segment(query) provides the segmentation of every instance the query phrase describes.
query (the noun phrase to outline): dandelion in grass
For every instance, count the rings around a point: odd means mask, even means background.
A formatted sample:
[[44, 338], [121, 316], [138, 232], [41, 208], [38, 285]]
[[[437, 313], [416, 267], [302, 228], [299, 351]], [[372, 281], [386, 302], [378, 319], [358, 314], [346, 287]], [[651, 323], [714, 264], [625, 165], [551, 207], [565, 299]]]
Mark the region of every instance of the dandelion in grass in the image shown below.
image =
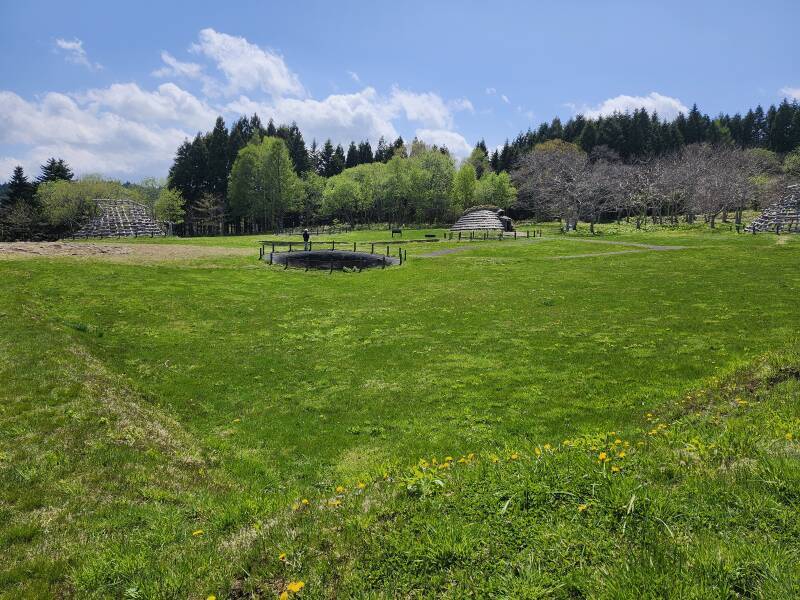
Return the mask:
[[606, 452], [600, 452], [598, 456], [599, 461], [603, 461], [604, 462], [608, 460], [608, 456]]
[[542, 447], [547, 451], [551, 451], [552, 449], [552, 448], [551, 444], [547, 443]]
[[622, 440], [618, 438], [614, 440], [614, 445], [618, 445], [622, 444]]
[[500, 460], [498, 456], [494, 454], [491, 454], [490, 457], [491, 462], [496, 464]]
[[445, 462], [452, 462], [454, 460], [452, 456], [449, 456], [445, 457]]
[[305, 506], [309, 505], [309, 500], [305, 498], [304, 497], [301, 501], [301, 504]]
[[339, 506], [341, 505], [341, 501], [337, 499], [333, 499], [328, 502], [329, 506], [334, 507], [334, 508]]
[[345, 488], [342, 486], [337, 486], [335, 490], [336, 492], [336, 493], [340, 494], [345, 492]]
[[241, 419], [240, 418], [237, 418], [233, 419], [234, 424], [235, 423], [237, 423], [241, 422]]
[[515, 452], [510, 455], [509, 459], [513, 461], [519, 459], [519, 454]]
[[279, 600], [288, 600], [289, 596], [288, 592], [286, 591], [285, 591], [281, 593], [279, 597]]
[[358, 482], [356, 486], [357, 488], [361, 490], [365, 489], [366, 485], [366, 484], [362, 482]]
[[618, 473], [621, 471], [620, 467], [616, 466], [612, 466], [611, 468], [611, 472], [614, 473]]
[[785, 434], [785, 438], [787, 441], [791, 441], [793, 438], [793, 434], [792, 432], [788, 432]]
[[537, 457], [541, 456], [542, 451], [541, 450], [539, 447], [536, 447], [534, 450], [534, 452]]
[[578, 512], [584, 512], [588, 509], [588, 505], [586, 504], [579, 504], [577, 508]]
[[626, 452], [623, 450], [624, 451], [620, 451], [617, 455], [618, 458], [623, 458], [626, 456]]
[[294, 593], [301, 591], [305, 585], [303, 581], [292, 581], [287, 586], [287, 591]]
[[278, 557], [278, 560], [282, 562], [286, 562], [287, 558], [287, 557], [286, 553], [280, 553]]
[[216, 600], [216, 596], [212, 594], [207, 597], [207, 600]]

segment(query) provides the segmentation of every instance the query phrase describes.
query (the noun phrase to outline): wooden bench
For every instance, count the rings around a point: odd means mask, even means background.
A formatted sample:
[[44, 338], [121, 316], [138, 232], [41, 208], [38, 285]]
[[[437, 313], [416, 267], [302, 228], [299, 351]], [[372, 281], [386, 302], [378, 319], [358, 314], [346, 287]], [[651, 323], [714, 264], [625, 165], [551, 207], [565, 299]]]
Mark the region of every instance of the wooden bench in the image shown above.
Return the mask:
[[402, 229], [391, 229], [391, 234], [392, 238], [396, 235], [394, 234], [399, 234], [402, 238]]

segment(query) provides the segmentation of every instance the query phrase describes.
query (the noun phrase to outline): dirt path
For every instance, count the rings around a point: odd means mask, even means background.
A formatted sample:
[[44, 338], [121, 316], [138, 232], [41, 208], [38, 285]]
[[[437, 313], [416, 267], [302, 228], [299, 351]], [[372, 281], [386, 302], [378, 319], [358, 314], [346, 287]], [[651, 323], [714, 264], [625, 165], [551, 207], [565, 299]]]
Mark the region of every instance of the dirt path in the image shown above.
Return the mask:
[[589, 243], [611, 245], [631, 247], [641, 248], [649, 250], [659, 251], [680, 250], [688, 248], [687, 246], [659, 245], [654, 245], [641, 243], [620, 241], [598, 240], [593, 239], [571, 238], [552, 238], [555, 239], [562, 239], [573, 242]]
[[20, 259], [40, 257], [68, 257], [97, 259], [121, 262], [151, 262], [174, 261], [209, 258], [224, 256], [257, 256], [257, 248], [236, 248], [182, 244], [132, 244], [116, 243], [112, 244], [96, 243], [53, 242], [9, 242], [0, 244], [0, 259]]
[[451, 254], [470, 249], [470, 246], [462, 246], [464, 247], [459, 247], [439, 250], [424, 254], [417, 256], [423, 258], [430, 258], [442, 256]]

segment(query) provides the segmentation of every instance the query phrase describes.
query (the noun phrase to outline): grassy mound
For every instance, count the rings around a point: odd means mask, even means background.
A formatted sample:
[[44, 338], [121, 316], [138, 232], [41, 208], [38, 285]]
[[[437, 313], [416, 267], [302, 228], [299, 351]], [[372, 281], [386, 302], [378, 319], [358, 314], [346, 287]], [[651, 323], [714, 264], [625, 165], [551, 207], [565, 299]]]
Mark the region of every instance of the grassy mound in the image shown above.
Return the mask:
[[299, 499], [279, 521], [263, 525], [261, 553], [253, 557], [248, 577], [234, 584], [234, 594], [279, 595], [290, 582], [303, 582], [302, 597], [428, 597], [779, 598], [800, 596], [800, 445], [800, 353], [791, 351], [767, 356], [758, 363], [683, 399], [682, 403], [655, 414], [642, 415], [641, 427], [564, 440], [562, 444], [500, 449], [457, 457], [427, 457], [405, 472], [381, 474], [372, 482], [340, 487], [322, 499]]

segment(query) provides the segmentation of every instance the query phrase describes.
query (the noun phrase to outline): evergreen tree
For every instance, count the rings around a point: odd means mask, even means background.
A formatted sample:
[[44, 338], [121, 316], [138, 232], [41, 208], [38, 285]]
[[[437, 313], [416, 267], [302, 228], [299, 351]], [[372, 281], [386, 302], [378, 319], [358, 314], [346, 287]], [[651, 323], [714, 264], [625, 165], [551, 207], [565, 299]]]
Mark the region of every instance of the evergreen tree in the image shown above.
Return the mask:
[[276, 137], [277, 135], [277, 130], [275, 126], [272, 118], [270, 118], [266, 129], [266, 136], [271, 137]]
[[767, 142], [767, 138], [768, 134], [766, 124], [766, 118], [763, 109], [759, 104], [754, 111], [753, 137], [753, 141], [752, 143], [754, 147], [764, 147]]
[[317, 173], [325, 177], [329, 177], [333, 174], [333, 164], [334, 148], [330, 139], [327, 139], [320, 152], [319, 153], [318, 168]]
[[266, 130], [263, 126], [261, 121], [258, 115], [255, 112], [250, 119], [250, 138], [248, 139], [248, 143], [253, 137], [257, 134], [259, 139], [263, 138], [266, 134]]
[[71, 181], [74, 177], [73, 173], [63, 159], [50, 158], [41, 168], [41, 174], [37, 179], [37, 183], [61, 180]]
[[11, 180], [8, 182], [7, 201], [7, 207], [10, 208], [18, 204], [31, 204], [33, 200], [35, 192], [35, 186], [30, 182], [25, 174], [22, 166], [16, 166], [13, 171]]
[[[286, 145], [293, 163], [296, 174], [300, 175], [310, 168], [310, 158], [301, 132], [295, 121], [288, 126], [282, 125], [276, 131], [275, 136], [283, 139]], [[269, 133], [269, 126], [267, 130]]]
[[578, 142], [581, 147], [585, 152], [590, 153], [597, 143], [597, 130], [593, 122], [589, 121], [582, 129]]
[[244, 117], [240, 117], [231, 127], [228, 139], [228, 175], [230, 174], [230, 170], [240, 150], [246, 146], [252, 135], [249, 121]]
[[345, 169], [346, 160], [344, 151], [341, 145], [337, 145], [334, 151], [332, 159], [329, 165], [329, 170], [330, 176], [338, 175], [340, 173]]
[[791, 151], [794, 148], [792, 130], [794, 110], [785, 98], [774, 112], [774, 116], [771, 121], [769, 129], [769, 148], [775, 152], [784, 153]]
[[316, 139], [312, 139], [312, 143], [309, 152], [309, 171], [311, 171], [318, 175], [320, 174], [320, 155], [319, 150], [317, 146]]
[[230, 169], [229, 156], [229, 134], [222, 117], [218, 116], [213, 130], [207, 140], [207, 172], [205, 178], [205, 191], [215, 197], [224, 201], [227, 197], [227, 186]]
[[372, 163], [374, 159], [373, 154], [372, 148], [368, 140], [364, 140], [359, 144], [358, 148], [359, 164], [367, 164]]
[[382, 135], [379, 139], [377, 147], [374, 156], [374, 161], [384, 163], [388, 162], [391, 157], [391, 149], [387, 145], [385, 138]]
[[360, 164], [359, 158], [360, 158], [358, 149], [355, 143], [351, 141], [346, 156], [345, 167], [350, 168], [354, 167]]
[[500, 161], [499, 152], [496, 148], [491, 155], [490, 164], [492, 171], [496, 172], [500, 172], [501, 168]]
[[392, 143], [390, 154], [390, 158], [395, 156], [399, 156], [403, 158], [407, 158], [408, 156], [404, 141], [401, 135]]

